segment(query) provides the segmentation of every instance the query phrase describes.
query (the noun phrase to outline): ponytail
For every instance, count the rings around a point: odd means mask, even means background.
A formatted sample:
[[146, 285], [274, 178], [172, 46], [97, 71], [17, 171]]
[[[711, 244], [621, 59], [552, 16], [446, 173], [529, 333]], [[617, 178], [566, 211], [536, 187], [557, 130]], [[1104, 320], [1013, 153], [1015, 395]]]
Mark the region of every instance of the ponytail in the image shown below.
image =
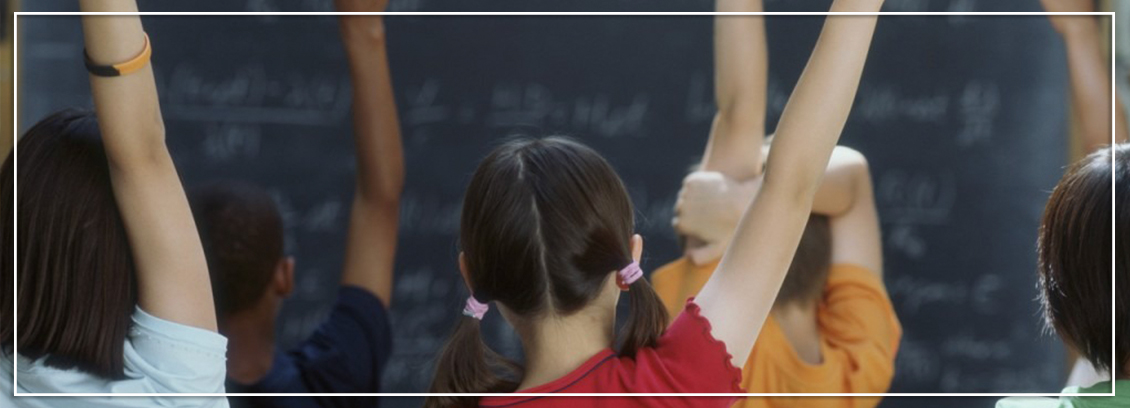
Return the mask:
[[634, 357], [637, 351], [642, 348], [655, 346], [659, 338], [666, 329], [668, 322], [668, 312], [657, 294], [646, 279], [641, 278], [630, 284], [629, 288], [630, 306], [630, 312], [625, 329], [626, 334], [621, 345], [620, 356]]
[[[520, 378], [521, 367], [491, 350], [483, 341], [481, 335], [481, 321], [473, 317], [463, 316], [446, 344], [437, 362], [433, 381], [429, 389], [428, 393], [504, 393], [516, 391], [518, 383], [511, 378]], [[477, 407], [480, 397], [474, 396], [430, 396], [425, 398], [424, 408], [454, 408]], [[505, 372], [506, 376], [497, 375], [498, 371]]]

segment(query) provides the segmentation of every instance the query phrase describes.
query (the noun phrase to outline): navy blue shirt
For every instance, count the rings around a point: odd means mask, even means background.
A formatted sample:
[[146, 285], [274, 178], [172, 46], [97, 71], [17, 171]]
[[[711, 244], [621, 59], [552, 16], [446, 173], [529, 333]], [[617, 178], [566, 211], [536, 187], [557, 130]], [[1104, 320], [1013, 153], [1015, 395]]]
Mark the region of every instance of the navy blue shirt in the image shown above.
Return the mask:
[[[378, 393], [382, 371], [391, 354], [392, 338], [386, 310], [378, 298], [368, 291], [357, 287], [346, 286], [341, 288], [336, 304], [328, 318], [311, 337], [293, 349], [276, 355], [269, 373], [255, 384], [243, 386], [228, 380], [228, 393]], [[274, 408], [326, 408], [377, 407], [377, 397], [231, 397], [230, 401], [233, 408], [269, 407]]]

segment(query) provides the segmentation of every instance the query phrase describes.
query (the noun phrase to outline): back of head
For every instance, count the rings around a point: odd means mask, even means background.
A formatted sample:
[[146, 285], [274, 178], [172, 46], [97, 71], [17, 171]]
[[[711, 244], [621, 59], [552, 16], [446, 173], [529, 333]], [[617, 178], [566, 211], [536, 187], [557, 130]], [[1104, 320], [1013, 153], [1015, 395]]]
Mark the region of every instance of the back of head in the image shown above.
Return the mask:
[[[570, 139], [553, 137], [539, 140], [514, 140], [499, 147], [482, 161], [469, 184], [464, 201], [460, 236], [469, 284], [476, 300], [499, 302], [520, 319], [536, 319], [550, 315], [567, 316], [584, 308], [600, 294], [611, 274], [632, 263], [633, 208], [625, 187], [611, 166], [596, 151]], [[495, 375], [496, 368], [513, 367], [483, 346], [476, 319], [463, 318], [440, 358], [430, 392], [514, 392], [515, 380]], [[641, 347], [652, 345], [667, 325], [666, 311], [646, 281], [641, 278], [630, 286], [631, 311], [620, 353], [631, 356]], [[427, 407], [476, 405], [477, 397], [460, 398], [428, 398]]]
[[[1126, 369], [1130, 347], [1130, 290], [1128, 270], [1130, 263], [1130, 145], [1124, 144], [1093, 153], [1070, 167], [1052, 193], [1046, 206], [1039, 235], [1038, 254], [1039, 281], [1041, 290], [1040, 298], [1047, 322], [1066, 342], [1094, 365], [1118, 375], [1128, 375]], [[1111, 281], [1112, 216], [1117, 231], [1114, 266], [1115, 282]], [[1111, 309], [1116, 313], [1116, 342], [1112, 345]], [[1112, 283], [1117, 285], [1115, 304], [1111, 304]], [[1116, 194], [1114, 214], [1111, 213], [1112, 194]], [[1116, 190], [1112, 192], [1112, 170], [1115, 178]], [[1111, 367], [1112, 359], [1118, 366]]]
[[[4, 272], [3, 281], [11, 283], [13, 255], [18, 263], [18, 351], [31, 358], [44, 358], [47, 365], [60, 368], [76, 368], [109, 379], [123, 376], [123, 347], [136, 301], [132, 254], [111, 186], [110, 174], [97, 122], [92, 113], [68, 109], [45, 118], [25, 133], [18, 142], [19, 158], [18, 170], [13, 168], [13, 158], [10, 154], [0, 175], [3, 205], [4, 250], [0, 265]], [[0, 329], [0, 339], [8, 343], [13, 319], [11, 288], [7, 286], [0, 301], [0, 310], [7, 325]], [[19, 202], [15, 205], [19, 231], [15, 237], [15, 255], [12, 244], [14, 223], [12, 218], [13, 170], [17, 170]]]
[[809, 219], [791, 264], [775, 301], [775, 305], [781, 306], [798, 305], [814, 305], [822, 297], [829, 275], [831, 264], [831, 234], [828, 216], [812, 214]]
[[205, 252], [209, 268], [217, 311], [222, 317], [250, 309], [262, 298], [284, 253], [284, 233], [282, 220], [273, 198], [264, 190], [248, 183], [226, 181], [197, 186], [189, 191], [190, 203]]

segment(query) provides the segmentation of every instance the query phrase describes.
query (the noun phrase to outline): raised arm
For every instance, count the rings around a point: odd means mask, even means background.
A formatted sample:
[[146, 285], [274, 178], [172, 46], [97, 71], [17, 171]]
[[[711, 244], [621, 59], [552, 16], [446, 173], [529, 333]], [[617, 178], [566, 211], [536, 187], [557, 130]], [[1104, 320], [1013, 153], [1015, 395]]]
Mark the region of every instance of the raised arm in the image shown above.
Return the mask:
[[833, 153], [820, 188], [815, 195], [812, 212], [829, 217], [832, 243], [832, 264], [850, 264], [863, 267], [876, 274], [882, 275], [882, 252], [880, 228], [868, 162], [860, 152], [843, 146], [837, 146]]
[[[715, 92], [718, 111], [715, 117], [703, 159], [703, 170], [716, 171], [738, 180], [753, 178], [761, 174], [762, 167], [760, 149], [764, 139], [767, 93], [768, 57], [764, 18], [760, 16], [716, 16], [714, 44], [715, 50]], [[716, 9], [721, 12], [759, 12], [763, 10], [762, 0], [717, 0]]]
[[[379, 16], [343, 16], [340, 20], [341, 33], [349, 61], [353, 93], [353, 123], [358, 167], [355, 197], [352, 206], [342, 283], [363, 288], [375, 294], [386, 306], [390, 305], [392, 293], [394, 258], [396, 250], [400, 196], [403, 188], [405, 173], [399, 123], [393, 93], [386, 49], [383, 18]], [[338, 11], [352, 12], [379, 12], [385, 9], [388, 0], [335, 0]]]
[[[827, 18], [822, 33], [782, 115], [768, 160], [762, 188], [739, 224], [734, 239], [715, 272], [699, 294], [698, 301], [703, 313], [712, 323], [714, 337], [724, 342], [736, 366], [743, 365], [773, 304], [796, 249], [812, 207], [813, 199], [853, 102], [878, 16], [866, 16], [836, 16]], [[877, 12], [882, 0], [835, 0], [831, 11]]]
[[[1094, 151], [1103, 146], [1111, 144], [1112, 87], [1109, 64], [1106, 59], [1098, 22], [1094, 16], [1050, 16], [1051, 23], [1064, 40], [1065, 44], [1071, 87], [1072, 108], [1080, 129], [1082, 141], [1087, 152]], [[1094, 11], [1094, 3], [1090, 0], [1042, 0], [1045, 10], [1052, 12], [1067, 12], [1071, 11], [1084, 12]], [[1119, 109], [1115, 117], [1117, 124], [1117, 141], [1122, 142], [1127, 140], [1126, 120], [1123, 110]]]
[[[204, 255], [186, 197], [165, 143], [165, 136], [152, 69], [147, 65], [138, 71], [115, 77], [90, 76], [91, 90], [109, 164], [114, 192], [130, 242], [136, 268], [139, 306], [152, 315], [178, 323], [216, 331], [216, 320], [209, 277]], [[147, 42], [138, 16], [82, 16], [86, 51], [93, 64], [110, 65], [132, 60], [142, 53]], [[81, 10], [87, 12], [113, 11], [122, 12], [138, 11], [135, 0], [81, 0]]]
[[[833, 152], [822, 181], [814, 197], [812, 212], [830, 217], [833, 249], [832, 260], [834, 264], [845, 263], [861, 266], [878, 274], [882, 272], [882, 255], [879, 222], [866, 158], [856, 150], [838, 145]], [[687, 253], [697, 265], [713, 262], [722, 256], [722, 252], [709, 251], [715, 246], [726, 248], [744, 212], [757, 195], [762, 181], [761, 177], [740, 182], [716, 172], [697, 171], [685, 178], [679, 197], [681, 211], [674, 228], [681, 234], [702, 237], [712, 244], [691, 250]]]

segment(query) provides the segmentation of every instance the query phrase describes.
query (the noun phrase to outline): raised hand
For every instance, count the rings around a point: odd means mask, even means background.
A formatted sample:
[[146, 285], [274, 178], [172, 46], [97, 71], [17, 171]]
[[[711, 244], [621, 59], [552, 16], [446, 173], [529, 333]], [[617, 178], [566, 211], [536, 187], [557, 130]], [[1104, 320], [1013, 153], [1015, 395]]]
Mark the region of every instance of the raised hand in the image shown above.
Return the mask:
[[672, 222], [677, 233], [687, 238], [686, 254], [695, 265], [702, 265], [714, 261], [720, 258], [733, 236], [741, 217], [760, 189], [762, 176], [743, 181], [734, 180], [718, 172], [699, 171], [690, 174], [684, 179], [675, 208], [676, 214]]
[[[383, 38], [384, 29], [383, 22], [383, 16], [377, 15], [366, 15], [362, 16], [340, 16], [340, 27], [343, 33], [347, 38], [352, 35], [374, 36], [379, 38]], [[334, 0], [335, 9], [340, 12], [380, 12], [385, 11], [389, 3], [389, 0]]]
[[[358, 166], [356, 192], [352, 206], [342, 284], [364, 288], [373, 293], [389, 306], [392, 294], [393, 267], [396, 251], [400, 196], [403, 189], [405, 174], [402, 143], [385, 40], [383, 16], [342, 16], [340, 22], [343, 42], [349, 62], [353, 93], [353, 121], [355, 148]], [[335, 0], [335, 6], [341, 12], [382, 12], [388, 4], [388, 0]]]

